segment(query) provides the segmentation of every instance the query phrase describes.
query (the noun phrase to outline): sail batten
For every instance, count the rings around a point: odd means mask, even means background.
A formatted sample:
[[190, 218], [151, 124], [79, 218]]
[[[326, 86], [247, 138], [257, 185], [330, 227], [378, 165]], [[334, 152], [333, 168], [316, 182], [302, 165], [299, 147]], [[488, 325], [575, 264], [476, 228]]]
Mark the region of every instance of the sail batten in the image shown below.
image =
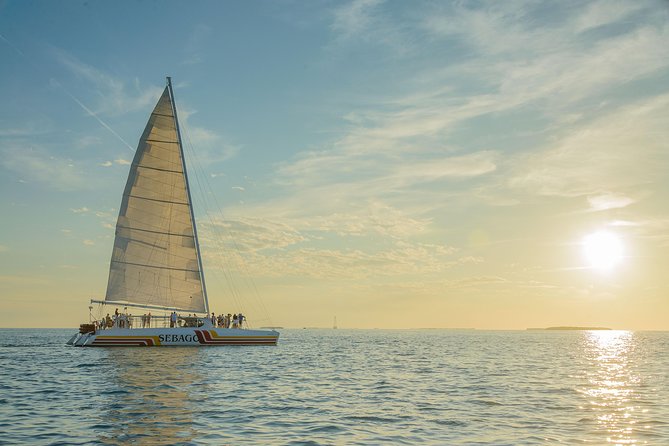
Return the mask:
[[208, 311], [200, 256], [197, 244], [197, 237], [177, 121], [171, 90], [168, 84], [151, 114], [139, 142], [129, 173], [118, 217], [105, 302], [127, 302], [136, 306], [172, 308], [201, 314]]

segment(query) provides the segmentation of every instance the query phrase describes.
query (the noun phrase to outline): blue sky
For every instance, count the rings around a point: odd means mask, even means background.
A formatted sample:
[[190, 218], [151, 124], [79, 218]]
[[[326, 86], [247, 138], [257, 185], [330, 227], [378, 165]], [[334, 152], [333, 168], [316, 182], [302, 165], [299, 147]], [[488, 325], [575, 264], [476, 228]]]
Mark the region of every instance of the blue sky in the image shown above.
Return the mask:
[[[668, 291], [662, 266], [669, 260], [668, 214], [669, 6], [659, 1], [523, 2], [401, 2], [368, 0], [347, 2], [85, 2], [7, 1], [0, 4], [0, 178], [2, 215], [0, 245], [0, 326], [69, 326], [86, 317], [88, 298], [104, 296], [116, 214], [135, 145], [168, 75], [172, 76], [185, 138], [212, 306], [216, 312], [244, 310], [252, 320], [290, 326], [328, 326], [336, 314], [340, 326], [521, 328], [538, 325], [606, 325], [624, 328], [667, 329]], [[583, 258], [583, 237], [601, 231], [613, 233], [625, 251], [614, 269], [605, 271]]]

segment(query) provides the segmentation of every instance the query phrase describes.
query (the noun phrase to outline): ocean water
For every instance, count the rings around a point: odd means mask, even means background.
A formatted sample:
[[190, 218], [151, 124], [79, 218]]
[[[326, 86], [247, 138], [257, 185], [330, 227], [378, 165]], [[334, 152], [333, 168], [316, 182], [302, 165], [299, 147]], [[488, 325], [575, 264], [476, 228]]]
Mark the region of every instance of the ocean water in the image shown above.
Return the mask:
[[282, 445], [489, 444], [498, 445], [545, 444], [669, 444], [669, 332], [588, 331], [552, 332], [539, 331], [359, 330], [283, 330], [277, 347], [127, 348], [76, 348], [63, 345], [74, 330], [2, 330], [0, 337], [0, 444], [209, 445]]

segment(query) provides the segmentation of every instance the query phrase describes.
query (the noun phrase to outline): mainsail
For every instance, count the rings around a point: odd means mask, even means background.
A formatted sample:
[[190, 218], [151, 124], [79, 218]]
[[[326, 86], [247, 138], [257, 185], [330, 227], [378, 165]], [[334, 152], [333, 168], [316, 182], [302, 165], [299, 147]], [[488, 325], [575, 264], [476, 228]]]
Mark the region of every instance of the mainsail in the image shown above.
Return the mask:
[[153, 111], [140, 140], [131, 166], [118, 217], [105, 303], [126, 303], [137, 306], [172, 309], [197, 313], [208, 313], [208, 306], [195, 225], [188, 186], [185, 164], [171, 86], [169, 78], [168, 84]]

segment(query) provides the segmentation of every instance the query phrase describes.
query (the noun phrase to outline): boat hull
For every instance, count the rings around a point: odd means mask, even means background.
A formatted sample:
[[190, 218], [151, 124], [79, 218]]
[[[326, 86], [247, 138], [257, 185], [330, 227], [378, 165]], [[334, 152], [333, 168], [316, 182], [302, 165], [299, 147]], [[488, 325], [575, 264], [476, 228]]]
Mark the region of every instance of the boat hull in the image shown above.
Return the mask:
[[244, 345], [277, 345], [279, 333], [273, 330], [228, 329], [220, 328], [206, 328], [202, 327], [196, 328], [186, 327], [179, 328], [110, 329], [75, 335], [68, 341], [68, 345], [83, 347], [161, 346], [209, 346]]

